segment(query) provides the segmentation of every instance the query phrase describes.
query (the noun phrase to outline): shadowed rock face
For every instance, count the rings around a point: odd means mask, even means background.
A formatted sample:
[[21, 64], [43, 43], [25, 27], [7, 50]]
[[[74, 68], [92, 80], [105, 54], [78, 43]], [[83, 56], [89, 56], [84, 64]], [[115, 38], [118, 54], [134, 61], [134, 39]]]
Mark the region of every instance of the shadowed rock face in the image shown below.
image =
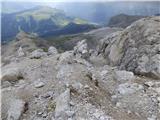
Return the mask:
[[109, 62], [109, 64], [114, 66], [118, 65], [120, 69], [124, 69], [135, 72], [135, 73], [139, 74], [146, 75], [158, 78], [160, 78], [160, 56], [159, 52], [160, 48], [160, 17], [149, 17], [140, 20], [134, 23], [121, 32], [117, 32], [112, 34], [108, 36], [104, 39], [100, 41], [102, 42], [99, 48], [99, 52], [101, 52], [106, 58]]

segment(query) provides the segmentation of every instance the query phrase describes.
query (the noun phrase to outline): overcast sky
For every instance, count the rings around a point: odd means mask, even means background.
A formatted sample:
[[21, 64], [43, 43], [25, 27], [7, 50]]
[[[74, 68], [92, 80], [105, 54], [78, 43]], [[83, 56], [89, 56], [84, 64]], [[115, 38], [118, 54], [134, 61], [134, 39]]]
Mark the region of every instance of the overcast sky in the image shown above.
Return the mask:
[[0, 0], [1, 1], [6, 2], [10, 1], [8, 2], [13, 2], [11, 1], [16, 2], [101, 2], [114, 1], [160, 1], [160, 0]]

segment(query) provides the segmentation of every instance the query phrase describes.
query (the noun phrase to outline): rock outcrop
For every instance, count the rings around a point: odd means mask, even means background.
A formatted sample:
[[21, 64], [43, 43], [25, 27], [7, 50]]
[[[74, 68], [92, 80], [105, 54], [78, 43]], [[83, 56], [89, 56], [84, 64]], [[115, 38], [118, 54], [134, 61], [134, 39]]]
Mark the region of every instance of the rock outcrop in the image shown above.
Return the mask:
[[160, 47], [160, 17], [148, 17], [137, 21], [127, 28], [121, 32], [117, 32], [112, 34], [101, 40], [101, 43], [99, 47], [99, 53], [102, 53], [106, 58], [109, 64], [113, 66], [119, 66], [120, 69], [129, 70], [127, 71], [132, 71], [137, 74], [145, 75], [150, 76], [157, 78], [160, 78], [160, 57], [159, 53]]
[[78, 41], [77, 46], [74, 47], [74, 54], [79, 57], [87, 59], [89, 56], [89, 51], [88, 46], [86, 42], [86, 40], [83, 40], [79, 42]]

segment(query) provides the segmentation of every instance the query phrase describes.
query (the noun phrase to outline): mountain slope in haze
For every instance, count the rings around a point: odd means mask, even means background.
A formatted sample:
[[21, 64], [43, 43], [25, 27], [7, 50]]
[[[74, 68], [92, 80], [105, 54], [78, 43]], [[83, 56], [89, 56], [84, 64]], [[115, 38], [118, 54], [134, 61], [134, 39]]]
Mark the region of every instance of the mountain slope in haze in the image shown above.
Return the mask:
[[[20, 12], [9, 14], [2, 14], [2, 40], [3, 40], [15, 37], [18, 32], [20, 31], [24, 31], [30, 33], [35, 33], [39, 36], [48, 36], [48, 34], [52, 35], [62, 35], [67, 28], [67, 31], [69, 26], [70, 32], [66, 33], [72, 34], [72, 32], [76, 33], [86, 31], [86, 30], [94, 28], [94, 26], [93, 25], [89, 25], [88, 22], [79, 18], [72, 17], [68, 17], [63, 11], [53, 8], [48, 7], [44, 7], [40, 6], [32, 9], [26, 10]], [[81, 25], [86, 26], [86, 28], [85, 29], [81, 29]], [[74, 30], [72, 30], [72, 27], [74, 23]], [[80, 28], [80, 32], [79, 30]]]
[[160, 1], [156, 0], [158, 1], [121, 1], [116, 0], [114, 1], [96, 2], [81, 2], [77, 4], [77, 2], [57, 3], [50, 5], [51, 6], [55, 6], [56, 8], [64, 10], [68, 15], [72, 15], [78, 17], [83, 18], [89, 21], [90, 21], [104, 25], [108, 24], [109, 21], [111, 17], [115, 16], [122, 13], [125, 14], [131, 15], [148, 16], [154, 15], [159, 13], [160, 11], [159, 9]]
[[121, 14], [111, 17], [111, 19], [109, 21], [108, 26], [111, 27], [119, 27], [124, 28], [128, 26], [134, 22], [140, 19], [146, 17], [144, 16], [132, 15]]
[[125, 14], [132, 15], [149, 16], [157, 14], [159, 14], [159, 7], [160, 3], [158, 0], [156, 1], [140, 1], [142, 2], [134, 1], [129, 1], [131, 2], [125, 1], [117, 1], [99, 2], [79, 2], [77, 5], [77, 2], [33, 2], [35, 1], [31, 2], [2, 2], [2, 12], [5, 13], [11, 13], [20, 11], [33, 8], [34, 7], [41, 5], [45, 6], [44, 5], [52, 7], [63, 10], [67, 15], [72, 16], [79, 17], [94, 23], [105, 25], [108, 24], [109, 19], [114, 16], [122, 13]]

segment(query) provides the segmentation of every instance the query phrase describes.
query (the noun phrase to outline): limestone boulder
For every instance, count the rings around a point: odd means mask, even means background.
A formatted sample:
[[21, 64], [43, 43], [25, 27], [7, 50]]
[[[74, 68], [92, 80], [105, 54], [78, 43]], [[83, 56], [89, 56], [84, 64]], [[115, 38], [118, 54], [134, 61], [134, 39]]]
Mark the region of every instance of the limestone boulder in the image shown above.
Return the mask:
[[42, 57], [47, 56], [47, 52], [46, 54], [42, 49], [36, 49], [38, 50], [34, 50], [31, 54], [30, 58], [33, 59], [38, 59]]
[[50, 46], [48, 50], [48, 55], [56, 55], [58, 52], [56, 48], [52, 46]]

